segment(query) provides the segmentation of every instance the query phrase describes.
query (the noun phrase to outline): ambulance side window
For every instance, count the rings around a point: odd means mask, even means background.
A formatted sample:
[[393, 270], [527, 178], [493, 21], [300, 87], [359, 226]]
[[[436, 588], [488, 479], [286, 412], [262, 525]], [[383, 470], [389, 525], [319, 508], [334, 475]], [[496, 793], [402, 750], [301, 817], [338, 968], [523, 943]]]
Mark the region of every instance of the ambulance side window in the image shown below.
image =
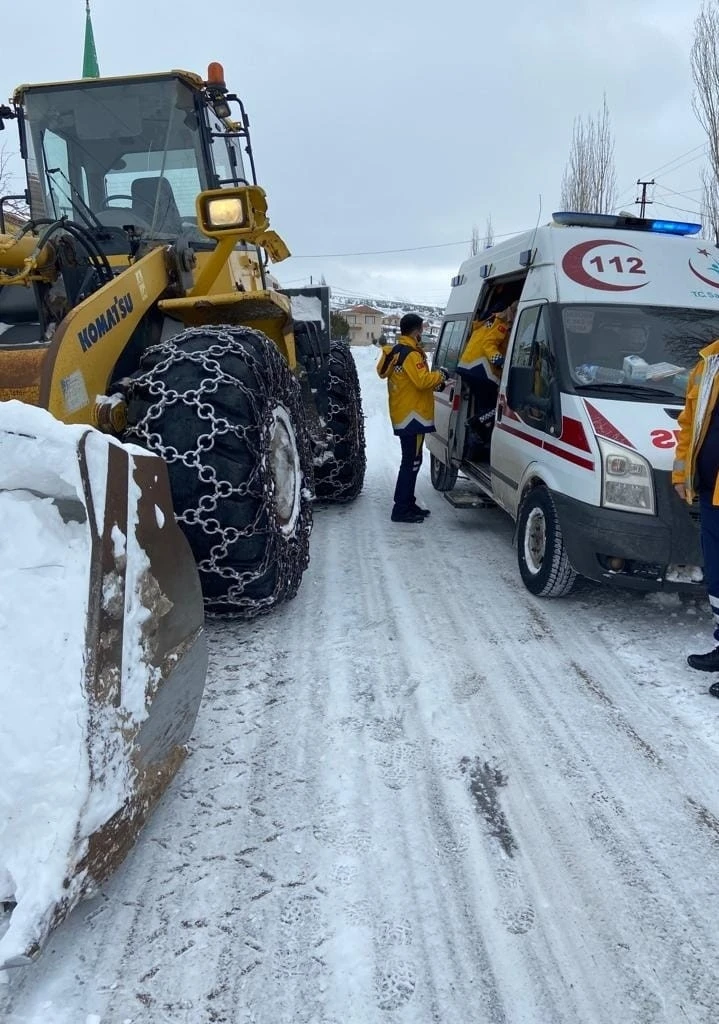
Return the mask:
[[551, 400], [554, 359], [552, 355], [547, 307], [543, 305], [524, 310], [518, 321], [510, 366], [519, 368], [523, 371], [521, 376], [522, 415], [538, 429], [548, 429], [552, 421]]
[[551, 351], [551, 344], [549, 334], [548, 317], [546, 307], [542, 307], [538, 320], [534, 341], [533, 364], [535, 371], [535, 386], [534, 393], [540, 397], [545, 397], [549, 395], [552, 376], [553, 357]]
[[527, 367], [532, 365], [532, 349], [537, 323], [542, 307], [538, 306], [523, 311], [519, 318], [515, 334], [515, 338], [511, 360], [511, 365]]
[[446, 321], [443, 327], [433, 363], [434, 367], [443, 367], [450, 371], [454, 371], [457, 365], [461, 344], [464, 336], [466, 325], [466, 319]]
[[455, 327], [455, 321], [448, 321], [444, 323], [435, 353], [434, 363], [433, 365], [437, 367], [446, 365], [445, 361], [450, 339]]

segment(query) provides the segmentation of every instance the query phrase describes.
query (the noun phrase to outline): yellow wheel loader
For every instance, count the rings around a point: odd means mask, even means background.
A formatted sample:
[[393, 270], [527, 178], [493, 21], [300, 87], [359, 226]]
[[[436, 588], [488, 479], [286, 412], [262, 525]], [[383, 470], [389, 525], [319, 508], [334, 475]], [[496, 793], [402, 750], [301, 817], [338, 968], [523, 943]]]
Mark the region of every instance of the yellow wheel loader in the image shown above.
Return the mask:
[[21, 230], [5, 231], [6, 199], [0, 200], [0, 522], [16, 526], [1, 531], [0, 678], [0, 967], [27, 962], [37, 955], [49, 931], [120, 862], [181, 761], [196, 717], [206, 676], [205, 612], [251, 618], [296, 595], [308, 559], [312, 500], [349, 501], [360, 492], [366, 465], [359, 384], [350, 351], [330, 338], [328, 288], [281, 290], [267, 267], [290, 253], [268, 222], [266, 193], [257, 184], [247, 116], [241, 101], [227, 91], [221, 66], [214, 64], [205, 79], [185, 71], [18, 87], [0, 120], [16, 119], [26, 168], [29, 217]]

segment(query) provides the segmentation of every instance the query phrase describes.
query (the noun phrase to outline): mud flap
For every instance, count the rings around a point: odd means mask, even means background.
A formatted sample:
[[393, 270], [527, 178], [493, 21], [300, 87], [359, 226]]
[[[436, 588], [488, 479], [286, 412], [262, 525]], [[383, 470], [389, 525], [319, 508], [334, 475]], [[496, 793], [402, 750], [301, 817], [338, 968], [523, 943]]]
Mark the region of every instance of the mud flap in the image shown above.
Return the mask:
[[202, 598], [197, 572], [187, 543], [174, 518], [165, 463], [157, 457], [86, 428], [64, 427], [43, 411], [12, 402], [0, 404], [0, 665], [0, 905], [0, 967], [18, 966], [34, 960], [52, 928], [117, 867], [132, 846], [146, 818], [182, 762], [199, 707], [207, 669]]

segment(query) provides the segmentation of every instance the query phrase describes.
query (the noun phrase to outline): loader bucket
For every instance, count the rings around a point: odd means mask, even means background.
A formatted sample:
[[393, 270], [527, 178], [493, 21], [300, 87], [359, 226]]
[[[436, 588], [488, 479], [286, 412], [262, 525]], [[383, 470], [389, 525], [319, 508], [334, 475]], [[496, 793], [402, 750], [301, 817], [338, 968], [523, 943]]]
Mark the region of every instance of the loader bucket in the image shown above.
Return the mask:
[[153, 806], [181, 764], [200, 703], [207, 667], [201, 588], [189, 547], [175, 522], [165, 465], [160, 459], [86, 427], [62, 426], [48, 412], [13, 401], [0, 404], [0, 967], [20, 966], [36, 958], [49, 932], [122, 862]]

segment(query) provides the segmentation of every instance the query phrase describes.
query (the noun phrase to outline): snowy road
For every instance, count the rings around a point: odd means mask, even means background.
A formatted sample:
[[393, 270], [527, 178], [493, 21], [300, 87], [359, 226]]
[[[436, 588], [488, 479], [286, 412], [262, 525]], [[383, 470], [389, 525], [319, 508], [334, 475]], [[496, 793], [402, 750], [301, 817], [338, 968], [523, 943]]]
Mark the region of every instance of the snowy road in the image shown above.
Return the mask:
[[425, 467], [418, 493], [433, 515], [420, 527], [389, 524], [389, 501], [400, 450], [386, 422], [384, 385], [373, 376], [374, 351], [356, 353], [364, 390], [369, 466], [365, 492], [353, 506], [317, 511], [310, 566], [296, 600], [262, 622], [211, 626], [211, 672], [189, 759], [122, 868], [96, 899], [81, 905], [51, 939], [40, 961], [0, 985], [0, 1018], [8, 1024], [633, 1024], [715, 1024], [719, 1011], [719, 702], [705, 695], [708, 680], [683, 666], [686, 652], [705, 649], [710, 633], [703, 605], [686, 607], [675, 597], [642, 597], [590, 587], [556, 603], [530, 597], [519, 581], [509, 522], [500, 511], [455, 510], [432, 490]]

